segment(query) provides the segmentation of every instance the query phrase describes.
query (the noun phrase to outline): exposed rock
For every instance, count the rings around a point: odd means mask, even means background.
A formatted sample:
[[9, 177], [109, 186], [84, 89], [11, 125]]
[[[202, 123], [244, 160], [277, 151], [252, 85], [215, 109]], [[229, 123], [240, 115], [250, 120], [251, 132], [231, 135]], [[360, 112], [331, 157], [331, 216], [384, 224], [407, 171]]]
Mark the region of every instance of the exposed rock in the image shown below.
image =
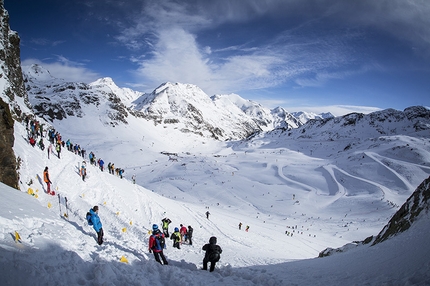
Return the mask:
[[8, 105], [0, 97], [0, 181], [9, 186], [18, 189], [18, 182], [17, 165], [15, 155], [13, 150], [14, 138], [14, 130], [13, 126], [14, 122]]
[[371, 236], [362, 241], [356, 241], [339, 248], [334, 249], [332, 248], [327, 248], [319, 253], [319, 257], [329, 256], [335, 253], [343, 252], [361, 245], [372, 243], [371, 246], [380, 243], [409, 229], [414, 222], [419, 218], [423, 211], [427, 213], [430, 209], [430, 177], [427, 177], [417, 188], [414, 192], [402, 206], [393, 216], [388, 223], [376, 237]]

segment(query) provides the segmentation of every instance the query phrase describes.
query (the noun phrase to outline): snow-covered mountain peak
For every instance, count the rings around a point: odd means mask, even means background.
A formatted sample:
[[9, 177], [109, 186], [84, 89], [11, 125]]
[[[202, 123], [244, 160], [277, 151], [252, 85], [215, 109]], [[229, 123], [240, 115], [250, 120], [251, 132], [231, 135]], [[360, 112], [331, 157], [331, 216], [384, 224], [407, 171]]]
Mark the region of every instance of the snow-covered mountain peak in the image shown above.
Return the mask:
[[57, 78], [53, 77], [49, 71], [40, 65], [36, 64], [32, 64], [34, 65], [27, 66], [23, 66], [22, 68], [24, 76], [26, 76], [28, 80], [42, 82], [52, 81], [56, 79]]
[[310, 120], [313, 119], [323, 119], [334, 118], [334, 115], [330, 113], [331, 112], [317, 114], [312, 112], [307, 112], [302, 111], [298, 112], [292, 112], [292, 115], [298, 119], [302, 124], [304, 124]]
[[89, 86], [95, 89], [103, 90], [104, 92], [108, 93], [112, 93], [119, 98], [120, 98], [123, 103], [128, 104], [136, 99], [144, 93], [136, 91], [135, 91], [129, 88], [121, 88], [116, 85], [112, 78], [108, 77], [104, 77], [97, 80], [89, 84]]

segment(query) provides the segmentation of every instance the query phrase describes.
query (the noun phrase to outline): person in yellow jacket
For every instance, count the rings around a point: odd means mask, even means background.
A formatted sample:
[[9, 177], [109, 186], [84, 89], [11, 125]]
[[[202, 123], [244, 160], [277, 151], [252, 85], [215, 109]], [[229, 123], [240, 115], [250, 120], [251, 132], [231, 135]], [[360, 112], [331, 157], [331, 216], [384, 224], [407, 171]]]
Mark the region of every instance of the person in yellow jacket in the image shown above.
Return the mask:
[[175, 226], [174, 233], [172, 233], [171, 237], [169, 238], [173, 240], [173, 247], [175, 247], [179, 249], [180, 249], [181, 235], [178, 228], [176, 227]]

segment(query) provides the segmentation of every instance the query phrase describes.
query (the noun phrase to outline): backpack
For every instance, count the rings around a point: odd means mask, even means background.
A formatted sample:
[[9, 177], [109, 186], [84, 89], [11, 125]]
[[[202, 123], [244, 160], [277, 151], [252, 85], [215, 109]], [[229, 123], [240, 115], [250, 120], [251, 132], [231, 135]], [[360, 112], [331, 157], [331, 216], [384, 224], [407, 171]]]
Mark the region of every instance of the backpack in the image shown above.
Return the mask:
[[86, 218], [88, 225], [91, 225], [89, 226], [93, 225], [91, 218], [91, 216], [92, 216], [90, 212], [87, 212], [86, 217]]
[[161, 250], [165, 248], [166, 247], [165, 244], [165, 240], [164, 236], [160, 235], [155, 235], [155, 243], [152, 248], [153, 249], [157, 249]]
[[208, 255], [208, 260], [211, 262], [218, 262], [220, 259], [220, 254], [218, 250], [215, 250]]

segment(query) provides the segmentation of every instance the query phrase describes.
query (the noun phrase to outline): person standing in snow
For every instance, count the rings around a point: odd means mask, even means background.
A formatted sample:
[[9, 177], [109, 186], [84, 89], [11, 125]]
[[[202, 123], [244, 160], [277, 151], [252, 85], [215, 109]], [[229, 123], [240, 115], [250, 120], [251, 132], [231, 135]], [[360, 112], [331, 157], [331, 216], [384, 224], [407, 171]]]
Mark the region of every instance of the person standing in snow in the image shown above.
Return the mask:
[[174, 232], [171, 236], [170, 239], [173, 240], [173, 247], [175, 247], [179, 249], [180, 249], [181, 235], [178, 228], [176, 227], [175, 226]]
[[210, 272], [213, 272], [215, 268], [216, 262], [220, 261], [220, 255], [222, 251], [221, 247], [216, 244], [217, 242], [217, 238], [213, 236], [209, 240], [209, 244], [205, 244], [202, 248], [202, 250], [206, 251], [205, 256], [203, 260], [203, 266], [202, 270], [207, 270], [207, 266], [208, 262], [211, 262], [210, 268]]
[[[165, 257], [163, 252], [163, 248], [166, 248], [165, 244], [163, 245], [162, 246], [160, 241], [164, 240], [165, 236], [164, 235], [159, 229], [157, 224], [154, 224], [153, 227], [152, 234], [149, 239], [149, 244], [148, 248], [150, 253], [153, 252], [155, 260], [161, 264], [164, 265], [168, 265], [168, 263]], [[160, 259], [160, 258], [160, 256], [163, 262], [163, 264]]]
[[133, 173], [132, 178], [133, 184], [137, 183], [136, 182], [136, 175], [134, 174]]
[[48, 159], [50, 159], [50, 155], [53, 151], [53, 147], [52, 143], [50, 143], [47, 149], [48, 157]]
[[207, 210], [206, 215], [207, 219], [209, 219], [210, 212], [208, 211]]
[[103, 172], [104, 161], [101, 159], [99, 159], [99, 166], [101, 171]]
[[168, 232], [169, 225], [172, 221], [168, 218], [163, 218], [162, 221], [162, 226], [163, 232], [165, 236], [165, 237], [169, 237], [169, 230]]
[[50, 185], [53, 183], [50, 180], [48, 171], [48, 167], [46, 166], [43, 173], [44, 181], [47, 185], [47, 193], [50, 194], [51, 194]]
[[58, 158], [60, 158], [61, 148], [61, 144], [58, 142], [57, 141], [56, 148]]
[[186, 240], [188, 240], [190, 246], [191, 244], [192, 246], [192, 242], [193, 228], [191, 226], [188, 226], [187, 237], [186, 235]]
[[86, 163], [87, 162], [83, 161], [80, 169], [80, 176], [81, 176], [83, 181], [85, 181], [86, 173]]
[[93, 225], [94, 230], [97, 232], [97, 243], [102, 246], [104, 233], [103, 231], [102, 224], [99, 217], [98, 212], [99, 209], [98, 206], [94, 206], [93, 208], [89, 210], [89, 211], [91, 215], [91, 221]]
[[241, 230], [242, 223], [240, 221], [239, 226], [239, 230]]
[[180, 224], [180, 230], [181, 238], [181, 242], [182, 244], [184, 240], [186, 240], [187, 233], [187, 229], [184, 225], [183, 227], [183, 224]]
[[249, 225], [247, 225], [245, 230], [247, 233], [249, 229]]

